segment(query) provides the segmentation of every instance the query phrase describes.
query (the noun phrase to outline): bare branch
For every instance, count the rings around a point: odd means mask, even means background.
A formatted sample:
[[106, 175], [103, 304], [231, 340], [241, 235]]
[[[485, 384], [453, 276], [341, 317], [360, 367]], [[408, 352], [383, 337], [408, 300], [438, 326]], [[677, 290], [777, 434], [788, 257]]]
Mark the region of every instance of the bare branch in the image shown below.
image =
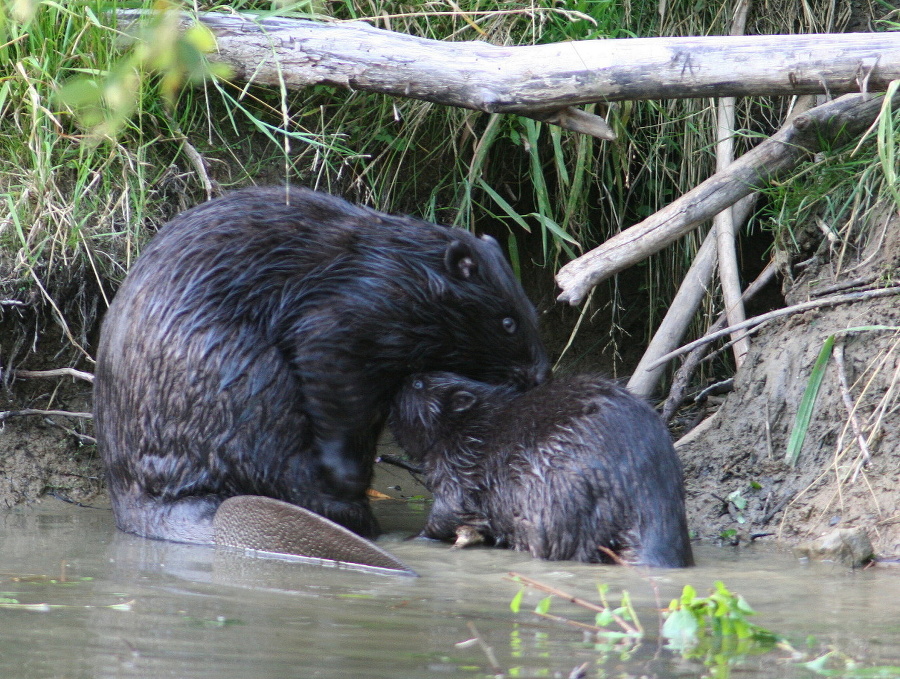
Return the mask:
[[48, 378], [69, 376], [78, 379], [93, 383], [94, 379], [93, 374], [66, 367], [62, 368], [42, 371], [22, 370], [11, 371], [15, 379], [26, 378]]
[[0, 423], [12, 417], [37, 415], [44, 416], [61, 416], [85, 419], [92, 419], [94, 414], [86, 412], [74, 412], [55, 410], [24, 409], [15, 411], [4, 411], [0, 412]]
[[590, 289], [600, 282], [659, 251], [723, 210], [798, 164], [802, 160], [820, 149], [825, 141], [840, 144], [856, 137], [868, 128], [879, 115], [884, 97], [856, 94], [845, 96], [809, 110], [793, 119], [789, 125], [728, 166], [647, 219], [614, 236], [600, 246], [565, 265], [557, 274], [556, 280], [562, 291], [557, 300], [574, 305], [580, 304]]
[[900, 285], [886, 288], [882, 288], [813, 300], [777, 310], [748, 319], [741, 323], [710, 333], [663, 356], [647, 368], [651, 369], [666, 362], [672, 358], [688, 352], [697, 347], [733, 333], [738, 330], [755, 327], [771, 319], [804, 311], [811, 309], [894, 295], [900, 295]]

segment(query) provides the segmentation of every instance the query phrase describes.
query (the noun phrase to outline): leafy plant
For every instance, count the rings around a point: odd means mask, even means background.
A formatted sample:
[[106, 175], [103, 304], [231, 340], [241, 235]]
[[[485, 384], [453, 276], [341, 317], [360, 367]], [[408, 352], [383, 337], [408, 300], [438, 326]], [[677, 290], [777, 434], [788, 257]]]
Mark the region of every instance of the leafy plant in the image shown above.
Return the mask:
[[668, 641], [668, 646], [688, 657], [714, 659], [717, 655], [737, 656], [766, 652], [774, 647], [779, 637], [767, 629], [750, 622], [746, 619], [755, 613], [743, 597], [729, 591], [721, 581], [716, 581], [713, 593], [706, 597], [700, 597], [692, 585], [685, 585], [680, 598], [672, 601], [664, 613], [665, 619], [661, 632]]
[[[684, 587], [680, 598], [674, 600], [661, 612], [662, 618], [660, 636], [667, 641], [666, 648], [688, 659], [701, 660], [705, 665], [718, 669], [718, 674], [727, 676], [729, 667], [749, 655], [765, 653], [774, 649], [781, 639], [778, 635], [747, 620], [755, 613], [743, 597], [729, 591], [721, 581], [717, 581], [711, 594], [705, 597], [698, 596], [695, 588], [690, 585]], [[549, 594], [539, 601], [533, 612], [541, 617], [594, 632], [606, 640], [630, 640], [637, 642], [646, 636], [628, 592], [622, 590], [619, 605], [610, 604], [608, 585], [598, 584], [599, 604], [585, 600], [522, 575], [511, 572], [511, 579], [522, 586], [510, 603], [511, 610], [516, 613], [520, 612], [525, 591], [530, 588]], [[551, 603], [555, 597], [594, 613], [593, 625], [550, 613]]]

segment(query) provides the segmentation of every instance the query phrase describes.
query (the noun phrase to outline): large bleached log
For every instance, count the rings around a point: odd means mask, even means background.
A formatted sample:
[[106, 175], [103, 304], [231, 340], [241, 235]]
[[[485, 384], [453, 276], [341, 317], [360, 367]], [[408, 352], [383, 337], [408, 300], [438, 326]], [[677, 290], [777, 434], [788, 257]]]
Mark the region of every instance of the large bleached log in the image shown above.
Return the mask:
[[[522, 113], [560, 110], [570, 106], [600, 101], [718, 96], [766, 95], [884, 90], [891, 80], [900, 78], [900, 33], [676, 37], [572, 41], [529, 46], [500, 46], [478, 41], [446, 43], [379, 29], [362, 22], [321, 22], [273, 17], [258, 19], [248, 14], [199, 13], [199, 20], [217, 36], [217, 60], [230, 64], [236, 79], [297, 88], [314, 84], [329, 84], [489, 112]], [[140, 17], [139, 10], [118, 11], [122, 24]], [[185, 14], [183, 24], [194, 22]]]

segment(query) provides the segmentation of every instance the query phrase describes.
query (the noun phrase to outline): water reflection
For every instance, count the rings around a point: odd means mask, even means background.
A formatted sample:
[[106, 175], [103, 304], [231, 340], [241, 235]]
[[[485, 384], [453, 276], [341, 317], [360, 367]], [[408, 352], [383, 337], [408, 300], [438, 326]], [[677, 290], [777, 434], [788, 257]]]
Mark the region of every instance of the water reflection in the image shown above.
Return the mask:
[[[828, 565], [803, 566], [787, 554], [761, 547], [739, 551], [700, 546], [695, 570], [654, 572], [653, 584], [640, 574], [623, 568], [534, 561], [525, 555], [490, 549], [451, 551], [444, 545], [402, 540], [422, 522], [422, 512], [403, 503], [379, 504], [382, 523], [392, 531], [382, 544], [418, 571], [420, 578], [373, 575], [248, 557], [230, 551], [149, 541], [117, 533], [109, 510], [76, 508], [50, 500], [36, 507], [0, 513], [0, 598], [9, 605], [0, 609], [0, 676], [7, 677], [474, 677], [494, 674], [488, 654], [479, 644], [455, 645], [474, 636], [472, 625], [508, 677], [567, 677], [575, 667], [587, 662], [586, 676], [698, 676], [707, 670], [659, 648], [655, 637], [657, 597], [663, 606], [688, 582], [704, 593], [717, 578], [745, 596], [760, 613], [753, 621], [787, 636], [800, 648], [811, 634], [868, 664], [900, 664], [899, 571], [853, 572]], [[650, 635], [637, 646], [613, 644], [577, 630], [508, 609], [518, 587], [504, 578], [511, 570], [596, 601], [596, 583], [608, 583], [613, 594], [627, 588]], [[783, 661], [784, 652], [748, 660], [741, 676], [808, 677], [810, 672]], [[561, 602], [553, 603], [553, 612], [591, 623], [592, 615]], [[524, 610], [530, 610], [542, 596], [528, 592]], [[48, 604], [42, 611], [22, 609], [24, 604]]]

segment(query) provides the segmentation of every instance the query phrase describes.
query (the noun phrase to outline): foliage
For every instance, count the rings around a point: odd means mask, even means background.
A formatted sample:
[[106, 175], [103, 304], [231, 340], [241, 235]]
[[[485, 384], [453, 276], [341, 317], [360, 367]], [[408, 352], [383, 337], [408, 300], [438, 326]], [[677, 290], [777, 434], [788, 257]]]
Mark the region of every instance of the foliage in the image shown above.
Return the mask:
[[[692, 584], [685, 585], [680, 596], [660, 611], [659, 637], [665, 649], [685, 660], [699, 662], [709, 669], [709, 676], [725, 679], [731, 675], [731, 670], [750, 657], [781, 651], [788, 655], [779, 661], [809, 670], [820, 676], [863, 677], [896, 677], [900, 671], [896, 666], [867, 667], [854, 658], [834, 649], [824, 652], [813, 637], [807, 639], [808, 652], [798, 651], [782, 636], [749, 620], [756, 613], [741, 595], [730, 591], [723, 582], [717, 580], [708, 596], [699, 596]], [[610, 603], [608, 585], [598, 583], [599, 605], [518, 573], [510, 573], [509, 580], [521, 586], [509, 605], [513, 613], [522, 613], [525, 594], [530, 588], [545, 594], [537, 603], [534, 613], [543, 619], [594, 634], [599, 642], [590, 646], [599, 654], [597, 662], [605, 662], [607, 652], [615, 651], [619, 660], [633, 658], [641, 643], [651, 636], [641, 623], [629, 592], [622, 590], [618, 606]], [[592, 623], [583, 622], [577, 618], [550, 613], [553, 600], [571, 604], [594, 615]], [[647, 579], [656, 592], [656, 579]], [[655, 662], [659, 656], [658, 650], [653, 656]]]
[[179, 20], [178, 7], [161, 2], [147, 20], [125, 34], [118, 42], [124, 54], [116, 59], [111, 68], [101, 73], [94, 73], [68, 80], [59, 91], [60, 100], [74, 111], [82, 124], [96, 138], [116, 138], [135, 112], [147, 74], [158, 76], [157, 91], [168, 109], [174, 106], [182, 87], [189, 84], [198, 85], [206, 80], [229, 77], [231, 71], [225, 64], [209, 62], [206, 55], [215, 49], [215, 38], [204, 25], [197, 23], [182, 33], [178, 28]]
[[808, 382], [799, 406], [794, 425], [789, 439], [785, 457], [786, 462], [791, 466], [795, 466], [797, 461], [808, 430], [815, 403], [833, 347], [835, 339], [835, 335], [830, 335], [825, 341], [814, 365]]
[[742, 596], [730, 592], [721, 581], [716, 581], [713, 592], [708, 597], [699, 597], [692, 585], [685, 585], [681, 597], [672, 601], [664, 614], [666, 618], [661, 633], [668, 641], [669, 647], [680, 652], [686, 657], [702, 659], [708, 664], [718, 665], [732, 658], [770, 651], [778, 640], [778, 636], [762, 627], [749, 622], [747, 618], [755, 614]]
[[[692, 585], [685, 585], [680, 598], [674, 600], [661, 613], [660, 637], [667, 641], [666, 648], [677, 653], [683, 658], [702, 661], [704, 665], [716, 669], [721, 676], [727, 676], [728, 668], [747, 656], [770, 652], [782, 638], [747, 619], [755, 613], [743, 597], [730, 591], [718, 580], [709, 596], [700, 598]], [[533, 611], [541, 617], [592, 631], [598, 636], [610, 640], [630, 640], [632, 649], [646, 634], [627, 591], [622, 590], [618, 607], [611, 605], [608, 599], [608, 585], [598, 583], [599, 605], [579, 598], [514, 572], [511, 579], [522, 586], [511, 601], [510, 608], [515, 614], [521, 610], [524, 594], [529, 587], [550, 594], [540, 600]], [[549, 613], [553, 598], [562, 599], [594, 613], [593, 626]]]
[[[493, 233], [505, 241], [517, 270], [534, 264], [553, 267], [649, 215], [708, 176], [713, 164], [714, 102], [701, 100], [631, 102], [590, 107], [608, 118], [620, 139], [604, 143], [520, 116], [500, 116], [324, 86], [291, 92], [284, 87], [255, 87], [231, 82], [206, 61], [212, 39], [201, 27], [179, 36], [172, 14], [163, 14], [130, 33], [114, 29], [106, 17], [119, 3], [107, 0], [58, 3], [47, 0], [17, 0], [0, 4], [0, 287], [5, 297], [26, 298], [35, 290], [52, 307], [59, 323], [91, 327], [98, 293], [119, 281], [156, 225], [221, 186], [288, 180], [337, 193], [374, 206]], [[238, 0], [229, 9], [291, 16], [362, 20], [397, 31], [442, 40], [483, 40], [502, 45], [635, 36], [723, 34], [729, 19], [719, 3], [659, 3], [654, 0], [573, 0], [568, 3], [482, 0], [426, 3], [398, 0], [311, 0], [289, 3]], [[881, 157], [838, 151], [771, 190], [751, 228], [774, 236], [783, 249], [799, 251], [798, 221], [827, 207], [836, 219], [875, 204], [870, 183], [891, 176], [893, 117], [883, 118], [876, 137], [868, 143]], [[636, 268], [632, 275], [643, 293], [637, 310], [621, 295], [616, 279], [606, 283], [597, 298], [607, 311], [613, 352], [625, 330], [623, 314], [637, 312], [648, 330], [666, 308], [700, 241], [697, 233]], [[825, 0], [816, 0], [802, 13], [789, 0], [777, 0], [752, 18], [747, 31], [759, 33], [837, 31], [847, 19]], [[746, 99], [738, 103], [740, 153], [779, 125], [787, 108], [780, 100]], [[192, 10], [215, 11], [225, 5], [214, 1], [192, 4]]]

